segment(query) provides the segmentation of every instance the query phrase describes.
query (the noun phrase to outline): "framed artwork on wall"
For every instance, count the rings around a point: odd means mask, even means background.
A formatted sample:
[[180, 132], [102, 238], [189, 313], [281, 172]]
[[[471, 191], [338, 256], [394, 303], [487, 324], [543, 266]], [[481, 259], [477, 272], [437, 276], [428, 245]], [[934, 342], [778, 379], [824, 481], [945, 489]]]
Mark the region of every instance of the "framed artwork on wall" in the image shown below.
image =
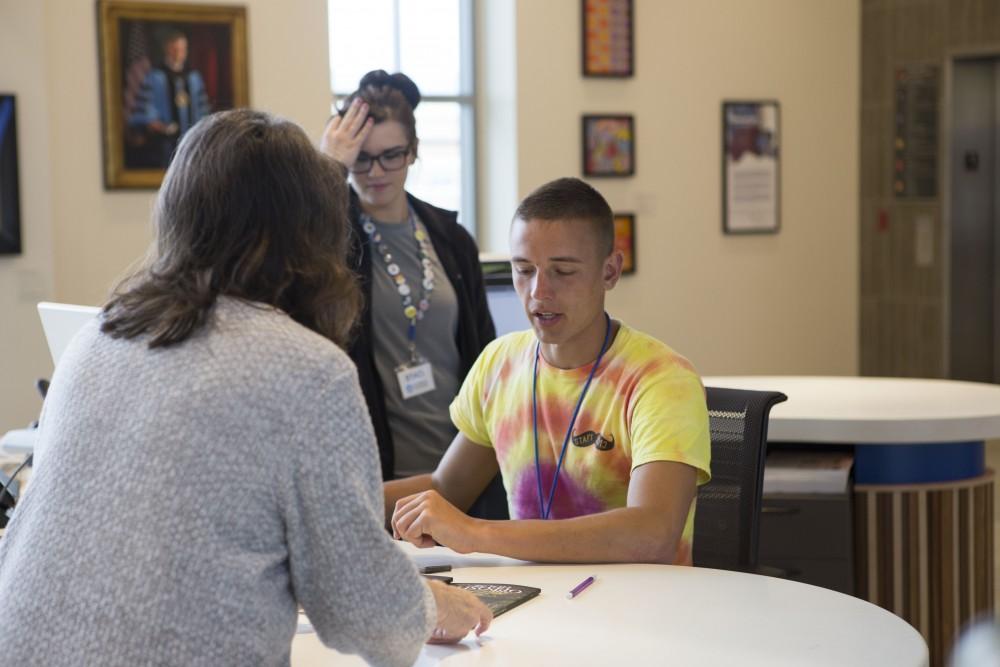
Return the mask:
[[20, 204], [15, 95], [0, 93], [0, 254], [20, 254], [22, 250], [20, 227]]
[[614, 213], [615, 236], [614, 237], [615, 249], [622, 251], [624, 258], [622, 275], [635, 273], [637, 267], [636, 254], [636, 230], [635, 215], [631, 213]]
[[779, 107], [777, 100], [760, 101], [724, 101], [722, 105], [722, 131], [723, 231], [728, 234], [777, 233], [780, 227], [780, 168]]
[[582, 0], [582, 59], [583, 77], [603, 77], [624, 78], [634, 76], [634, 17], [632, 0]]
[[635, 171], [635, 123], [632, 115], [584, 115], [582, 120], [583, 172], [585, 176], [602, 176], [617, 177], [632, 176]]
[[249, 105], [246, 8], [233, 5], [222, 6], [106, 0], [100, 0], [98, 7], [99, 54], [102, 91], [102, 118], [105, 188], [158, 188], [175, 148], [185, 132], [200, 119], [211, 112]]

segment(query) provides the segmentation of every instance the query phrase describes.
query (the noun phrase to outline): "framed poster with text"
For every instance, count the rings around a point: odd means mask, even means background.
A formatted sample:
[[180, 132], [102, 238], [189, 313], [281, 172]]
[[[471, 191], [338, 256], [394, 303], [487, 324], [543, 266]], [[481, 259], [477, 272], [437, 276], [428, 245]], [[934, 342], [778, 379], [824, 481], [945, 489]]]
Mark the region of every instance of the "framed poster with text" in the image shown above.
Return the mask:
[[777, 101], [724, 101], [722, 105], [723, 180], [723, 232], [729, 234], [764, 233], [777, 233], [780, 226], [780, 179], [779, 106]]

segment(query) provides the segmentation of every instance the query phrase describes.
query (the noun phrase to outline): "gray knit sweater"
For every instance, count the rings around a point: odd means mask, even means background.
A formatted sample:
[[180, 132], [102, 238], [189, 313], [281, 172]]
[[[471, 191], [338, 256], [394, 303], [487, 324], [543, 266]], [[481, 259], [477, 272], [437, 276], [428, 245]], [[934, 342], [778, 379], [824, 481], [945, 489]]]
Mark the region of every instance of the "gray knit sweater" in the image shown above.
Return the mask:
[[143, 340], [116, 340], [100, 333], [96, 320], [82, 330], [62, 357], [45, 404], [32, 480], [0, 545], [0, 665], [287, 665], [300, 603], [325, 644], [385, 666], [411, 664], [434, 625], [434, 599], [413, 565], [385, 534], [376, 444], [352, 363], [335, 345], [273, 309], [222, 298], [213, 310], [208, 325], [179, 346], [150, 350]]

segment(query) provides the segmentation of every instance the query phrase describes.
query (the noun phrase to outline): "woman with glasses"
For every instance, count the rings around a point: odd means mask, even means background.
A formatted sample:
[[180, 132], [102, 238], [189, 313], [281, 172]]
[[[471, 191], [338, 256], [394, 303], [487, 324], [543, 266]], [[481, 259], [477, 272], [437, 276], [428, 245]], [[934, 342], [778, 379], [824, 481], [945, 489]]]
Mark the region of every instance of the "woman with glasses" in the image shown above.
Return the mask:
[[[378, 70], [367, 73], [326, 127], [320, 148], [349, 168], [351, 186], [350, 217], [354, 226], [353, 264], [360, 275], [365, 306], [349, 352], [356, 364], [378, 440], [384, 480], [432, 472], [457, 432], [449, 417], [449, 406], [477, 355], [496, 334], [487, 305], [477, 246], [466, 230], [457, 222], [457, 214], [423, 202], [405, 191], [407, 172], [419, 153], [414, 111], [421, 99], [419, 89], [406, 75]], [[507, 502], [499, 478], [472, 511], [481, 516], [504, 517]]]

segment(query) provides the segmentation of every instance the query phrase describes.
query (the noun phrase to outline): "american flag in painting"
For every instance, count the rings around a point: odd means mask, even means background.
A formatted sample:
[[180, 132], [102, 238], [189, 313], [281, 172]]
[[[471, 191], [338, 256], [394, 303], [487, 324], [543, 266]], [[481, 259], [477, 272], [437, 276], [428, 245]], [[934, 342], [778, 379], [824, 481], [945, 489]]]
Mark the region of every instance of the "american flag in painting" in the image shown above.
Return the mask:
[[123, 93], [124, 113], [126, 118], [132, 113], [136, 106], [146, 76], [152, 67], [148, 53], [148, 38], [145, 29], [141, 22], [127, 23], [122, 26], [127, 30], [125, 59], [123, 71], [124, 77]]

